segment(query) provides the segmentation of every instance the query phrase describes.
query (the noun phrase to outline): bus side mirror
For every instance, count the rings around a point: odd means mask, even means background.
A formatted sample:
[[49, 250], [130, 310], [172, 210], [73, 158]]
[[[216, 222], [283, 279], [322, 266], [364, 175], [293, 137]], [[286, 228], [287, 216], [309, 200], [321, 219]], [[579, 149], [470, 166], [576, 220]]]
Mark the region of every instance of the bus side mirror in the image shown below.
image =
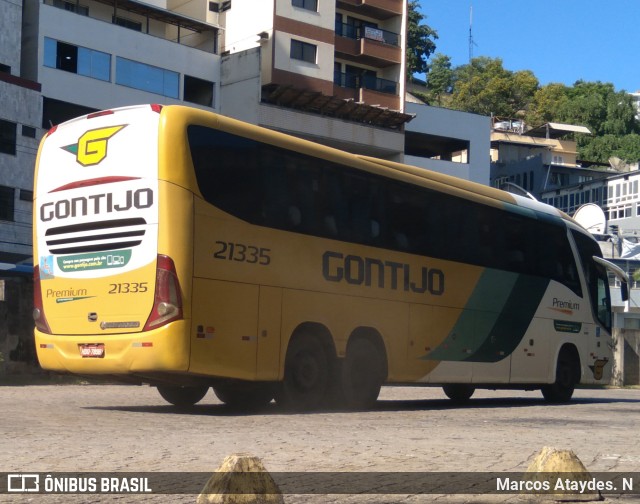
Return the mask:
[[628, 284], [625, 282], [621, 282], [621, 297], [622, 301], [627, 301], [629, 298], [629, 291]]

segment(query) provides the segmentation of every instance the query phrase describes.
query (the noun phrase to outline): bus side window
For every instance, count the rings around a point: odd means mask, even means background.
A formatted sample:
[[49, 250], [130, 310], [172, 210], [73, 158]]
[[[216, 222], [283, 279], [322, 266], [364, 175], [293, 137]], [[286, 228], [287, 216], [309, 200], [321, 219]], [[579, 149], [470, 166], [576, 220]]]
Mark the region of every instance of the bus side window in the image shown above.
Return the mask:
[[263, 192], [262, 215], [264, 224], [271, 227], [280, 228], [284, 227], [288, 217], [288, 210], [285, 204], [288, 200], [287, 187], [287, 179], [284, 165], [278, 155], [268, 149], [261, 149], [261, 161], [262, 167], [261, 171]]
[[333, 169], [328, 169], [323, 177], [322, 184], [325, 196], [323, 212], [323, 224], [325, 232], [331, 237], [335, 238], [343, 234], [347, 219], [348, 210], [346, 201], [343, 194], [341, 176]]

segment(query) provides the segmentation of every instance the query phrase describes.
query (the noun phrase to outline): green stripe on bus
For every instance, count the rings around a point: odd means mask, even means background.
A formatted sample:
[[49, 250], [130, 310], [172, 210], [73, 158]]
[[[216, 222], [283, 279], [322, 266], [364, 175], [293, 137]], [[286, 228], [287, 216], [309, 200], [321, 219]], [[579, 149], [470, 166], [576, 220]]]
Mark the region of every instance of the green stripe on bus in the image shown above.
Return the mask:
[[517, 280], [518, 274], [492, 269], [485, 269], [459, 318], [450, 333], [441, 344], [425, 357], [430, 360], [450, 360], [459, 361], [466, 360], [478, 350], [493, 327]]
[[484, 342], [477, 352], [466, 360], [476, 362], [496, 362], [510, 355], [520, 343], [526, 332], [532, 320], [549, 285], [549, 279], [525, 275], [520, 275], [509, 297], [488, 337], [484, 338]]
[[525, 333], [550, 282], [546, 279], [497, 270], [487, 269], [483, 273], [453, 329], [440, 345], [422, 359], [430, 360], [483, 362], [496, 362], [506, 357], [517, 347]]

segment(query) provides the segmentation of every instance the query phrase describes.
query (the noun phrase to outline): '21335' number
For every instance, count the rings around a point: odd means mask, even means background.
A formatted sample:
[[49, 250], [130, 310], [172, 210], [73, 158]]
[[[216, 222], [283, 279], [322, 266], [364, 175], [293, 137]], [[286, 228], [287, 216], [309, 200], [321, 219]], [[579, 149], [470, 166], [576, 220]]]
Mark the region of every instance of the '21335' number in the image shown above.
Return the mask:
[[245, 262], [251, 264], [269, 265], [271, 260], [270, 254], [272, 249], [264, 248], [260, 248], [255, 246], [229, 242], [216, 241], [216, 249], [213, 254], [213, 258], [239, 262]]

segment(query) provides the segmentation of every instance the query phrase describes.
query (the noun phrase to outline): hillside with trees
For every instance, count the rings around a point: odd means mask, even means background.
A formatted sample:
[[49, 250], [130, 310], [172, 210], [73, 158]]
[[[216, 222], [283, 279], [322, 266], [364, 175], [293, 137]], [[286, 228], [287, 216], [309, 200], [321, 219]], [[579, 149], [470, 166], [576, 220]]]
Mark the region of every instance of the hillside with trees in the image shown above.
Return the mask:
[[505, 69], [500, 58], [476, 57], [469, 64], [453, 67], [448, 56], [436, 52], [437, 32], [423, 23], [425, 17], [418, 11], [420, 3], [415, 0], [409, 2], [409, 33], [414, 35], [408, 39], [407, 56], [409, 77], [413, 79], [416, 74], [425, 75], [425, 86], [416, 96], [429, 104], [485, 115], [511, 119], [520, 119], [530, 126], [537, 126], [549, 122], [556, 122], [587, 126], [594, 135], [577, 135], [579, 159], [605, 163], [613, 156], [629, 163], [640, 162], [640, 123], [636, 117], [636, 110], [631, 96], [626, 91], [617, 91], [612, 83], [577, 81], [571, 87], [556, 82], [541, 86], [535, 75], [530, 70], [512, 71]]

